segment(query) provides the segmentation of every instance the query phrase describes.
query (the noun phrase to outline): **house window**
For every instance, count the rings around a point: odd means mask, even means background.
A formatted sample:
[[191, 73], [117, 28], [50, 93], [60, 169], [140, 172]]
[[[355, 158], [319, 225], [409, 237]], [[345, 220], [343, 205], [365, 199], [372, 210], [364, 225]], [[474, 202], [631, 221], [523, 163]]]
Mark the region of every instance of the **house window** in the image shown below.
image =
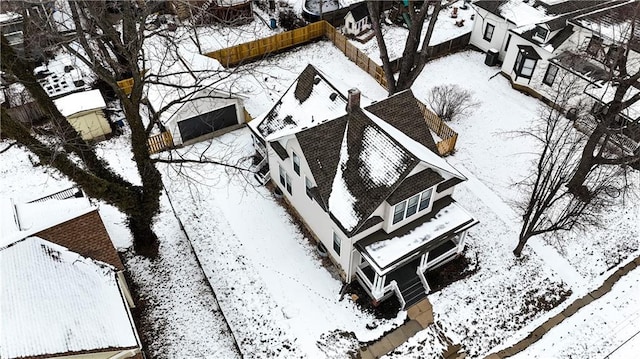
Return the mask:
[[287, 192], [292, 195], [292, 192], [291, 179], [287, 173], [285, 173], [286, 182], [286, 186]]
[[394, 206], [394, 211], [393, 224], [395, 224], [404, 219], [404, 214], [406, 206], [406, 201], [404, 201]]
[[549, 86], [552, 86], [555, 80], [558, 70], [558, 66], [551, 64], [550, 63], [546, 71], [543, 81], [543, 83]]
[[432, 189], [428, 189], [428, 190], [422, 192], [420, 195], [419, 211], [421, 211], [429, 207], [432, 193]]
[[279, 164], [279, 177], [281, 185], [284, 187], [286, 186], [285, 172], [283, 168]]
[[598, 58], [601, 52], [602, 48], [602, 39], [596, 36], [593, 36], [590, 40], [590, 41], [587, 47], [586, 51], [588, 54]]
[[419, 199], [419, 195], [415, 195], [408, 200], [408, 203], [405, 217], [407, 218], [416, 213], [417, 211]]
[[293, 166], [293, 168], [296, 173], [296, 174], [300, 175], [300, 160], [298, 156], [297, 156], [295, 152], [292, 152]]
[[352, 24], [350, 21], [348, 24], [348, 28], [351, 29], [352, 29]]
[[340, 256], [341, 242], [341, 240], [335, 232], [333, 232], [333, 248], [339, 257]]
[[432, 191], [432, 189], [428, 189], [402, 202], [397, 204], [394, 208], [393, 225], [413, 215], [418, 212], [423, 210], [429, 207]]
[[290, 177], [283, 168], [279, 164], [279, 177], [281, 185], [286, 189], [289, 194], [292, 194], [291, 178]]
[[607, 52], [606, 59], [607, 63], [610, 65], [616, 65], [620, 57], [621, 52], [620, 51], [620, 47], [613, 45], [611, 46], [610, 46]]
[[537, 26], [534, 31], [534, 32], [533, 36], [537, 38], [542, 40], [543, 42], [546, 41], [547, 36], [549, 32], [549, 30], [542, 26]]
[[514, 65], [514, 70], [518, 76], [530, 79], [534, 71], [538, 59], [531, 58], [526, 55], [524, 51], [520, 50], [518, 54], [517, 58]]
[[492, 38], [495, 27], [495, 26], [489, 23], [488, 22], [486, 26], [484, 32], [483, 39], [490, 42]]
[[313, 199], [311, 191], [312, 186], [312, 182], [310, 181], [308, 177], [305, 176], [305, 182], [306, 192], [307, 196], [311, 199]]
[[512, 35], [510, 34], [509, 33], [504, 49], [504, 51], [507, 51], [509, 46]]

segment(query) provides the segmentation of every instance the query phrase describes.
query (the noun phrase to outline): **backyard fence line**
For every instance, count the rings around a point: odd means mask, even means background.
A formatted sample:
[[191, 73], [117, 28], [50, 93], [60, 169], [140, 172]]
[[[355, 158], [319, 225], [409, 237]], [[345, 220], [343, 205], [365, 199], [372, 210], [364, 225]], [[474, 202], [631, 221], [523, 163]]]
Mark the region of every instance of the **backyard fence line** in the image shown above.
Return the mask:
[[424, 104], [420, 101], [416, 101], [422, 113], [427, 126], [442, 140], [436, 143], [439, 154], [443, 156], [450, 154], [455, 150], [458, 134], [452, 129], [440, 118], [434, 113]]

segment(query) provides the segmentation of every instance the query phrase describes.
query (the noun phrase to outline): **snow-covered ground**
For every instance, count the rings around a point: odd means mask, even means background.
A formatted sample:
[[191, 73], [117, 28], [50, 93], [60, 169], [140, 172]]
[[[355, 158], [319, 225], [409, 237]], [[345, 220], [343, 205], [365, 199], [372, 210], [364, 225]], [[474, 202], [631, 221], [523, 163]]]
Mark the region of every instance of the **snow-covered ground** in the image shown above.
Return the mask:
[[[516, 243], [519, 220], [515, 204], [523, 195], [515, 184], [527, 175], [533, 158], [534, 141], [513, 134], [528, 127], [536, 117], [540, 102], [512, 90], [507, 80], [495, 75], [499, 69], [484, 66], [482, 54], [466, 51], [428, 63], [412, 90], [423, 101], [431, 87], [452, 82], [473, 91], [481, 104], [471, 116], [450, 123], [459, 134], [456, 153], [448, 159], [470, 179], [453, 197], [481, 222], [470, 231], [466, 255], [478, 270], [472, 275], [430, 295], [436, 319], [449, 337], [462, 344], [474, 358], [499, 345], [505, 345], [528, 324], [542, 321], [548, 311], [572, 290], [574, 298], [601, 282], [602, 273], [627, 257], [638, 256], [638, 200], [610, 210], [608, 228], [590, 231], [588, 235], [573, 235], [533, 241], [519, 261], [510, 253]], [[239, 172], [211, 164], [180, 168], [191, 180], [176, 175], [176, 167], [161, 166], [161, 170], [173, 204], [190, 237], [244, 354], [259, 357], [344, 357], [344, 353], [358, 347], [350, 332], [360, 341], [372, 340], [404, 320], [404, 313], [391, 320], [379, 320], [357, 308], [349, 298], [340, 299], [341, 282], [317, 258], [314, 247], [266, 188], [256, 186]], [[155, 229], [161, 237], [160, 256], [154, 262], [126, 253], [125, 259], [146, 311], [149, 351], [155, 357], [232, 357], [236, 355], [226, 326], [168, 203], [165, 196]], [[325, 40], [272, 57], [253, 65], [250, 75], [239, 72], [233, 88], [247, 95], [246, 107], [254, 117], [268, 110], [308, 62], [319, 68], [342, 92], [356, 86], [363, 92], [363, 104], [386, 97], [386, 91]], [[41, 166], [33, 167], [24, 151], [14, 148], [0, 155], [0, 196], [29, 200], [69, 187], [69, 182]], [[243, 159], [251, 154], [251, 141], [245, 128], [215, 139], [207, 151], [228, 163], [249, 166]], [[135, 180], [125, 135], [99, 144], [100, 152], [120, 172]], [[612, 340], [609, 325], [590, 325], [591, 340], [575, 341], [585, 347], [584, 353], [605, 353], [619, 345], [624, 333]], [[637, 312], [637, 269], [629, 281], [635, 281], [635, 292], [622, 294], [604, 296], [611, 305], [602, 305], [602, 316], [620, 309], [630, 317]], [[121, 214], [101, 204], [101, 214], [121, 250], [131, 245]], [[434, 335], [424, 332], [397, 351], [402, 357], [422, 357], [428, 354], [418, 349], [432, 347]], [[180, 150], [188, 156], [200, 154], [210, 143], [203, 143]], [[536, 353], [548, 353], [553, 343], [542, 341]], [[563, 256], [558, 256], [555, 248], [562, 249]]]
[[[454, 39], [467, 33], [470, 33], [473, 27], [473, 21], [470, 16], [475, 13], [470, 6], [467, 10], [458, 9], [458, 18], [452, 18], [451, 16], [454, 6], [458, 7], [462, 6], [463, 1], [459, 1], [452, 6], [441, 11], [438, 17], [429, 45], [432, 46]], [[384, 24], [382, 27], [383, 36], [387, 47], [387, 51], [390, 59], [394, 60], [401, 57], [409, 30], [404, 26]], [[378, 44], [375, 37], [365, 43], [361, 43], [357, 41], [350, 42], [357, 47], [376, 63], [381, 64]], [[421, 35], [421, 44], [427, 32], [427, 24], [426, 22]], [[463, 26], [457, 26], [456, 22], [463, 20]]]
[[640, 352], [640, 309], [638, 302], [640, 295], [640, 268], [636, 268], [618, 281], [609, 293], [598, 299], [565, 320], [546, 334], [542, 339], [514, 357], [516, 359], [543, 358], [604, 358], [617, 359], [636, 358]]

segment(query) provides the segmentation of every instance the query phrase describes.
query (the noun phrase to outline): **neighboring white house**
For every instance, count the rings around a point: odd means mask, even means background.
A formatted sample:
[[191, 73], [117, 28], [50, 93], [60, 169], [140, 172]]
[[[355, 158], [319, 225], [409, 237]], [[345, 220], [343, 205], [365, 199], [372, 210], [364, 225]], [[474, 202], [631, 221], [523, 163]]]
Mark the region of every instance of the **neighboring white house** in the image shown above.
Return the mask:
[[103, 110], [107, 107], [99, 89], [89, 91], [78, 92], [56, 99], [54, 103], [60, 112], [81, 136], [85, 140], [101, 140], [112, 132], [111, 127], [105, 116]]
[[96, 208], [91, 205], [85, 197], [76, 197], [77, 189], [72, 189], [29, 203], [16, 204], [8, 200], [0, 201], [0, 294], [0, 328], [0, 357], [9, 359], [14, 358], [58, 357], [73, 358], [127, 358], [136, 356], [142, 349], [130, 310], [133, 304], [123, 273], [124, 268], [100, 218]]
[[263, 158], [264, 178], [271, 178], [336, 265], [347, 282], [357, 279], [374, 300], [383, 300], [395, 292], [406, 307], [422, 299], [430, 291], [424, 273], [453, 259], [463, 250], [466, 230], [478, 222], [451, 198], [455, 185], [467, 179], [439, 156], [432, 137], [413, 94], [408, 90], [363, 108], [360, 104], [360, 91], [353, 89], [346, 98], [318, 70], [309, 65], [269, 112], [249, 123], [257, 153]]
[[151, 66], [148, 76], [151, 80], [146, 86], [147, 96], [152, 107], [156, 113], [159, 121], [172, 135], [174, 144], [178, 145], [196, 142], [210, 137], [217, 131], [230, 128], [245, 123], [245, 112], [242, 98], [219, 89], [216, 83], [226, 72], [219, 76], [216, 71], [222, 67], [216, 60], [202, 55], [179, 50], [167, 52], [161, 61], [148, 61]]
[[[499, 49], [499, 58], [502, 62], [501, 71], [512, 83], [514, 87], [554, 102], [560, 87], [566, 87], [569, 82], [575, 91], [581, 95], [574, 96], [566, 109], [573, 111], [572, 107], [590, 107], [595, 102], [607, 104], [616, 87], [610, 83], [610, 61], [614, 58], [619, 45], [629, 38], [631, 20], [635, 20], [638, 1], [561, 1], [541, 0], [524, 2], [520, 0], [499, 1], [479, 1], [474, 4], [478, 15], [475, 20], [471, 43], [484, 50], [491, 48]], [[636, 113], [640, 113], [640, 106], [631, 106], [624, 115], [629, 125], [624, 129], [636, 142], [640, 141], [640, 133]], [[629, 64], [637, 67], [638, 47], [632, 44]], [[640, 24], [636, 21], [636, 39], [640, 34]], [[638, 146], [631, 144], [632, 149]]]
[[351, 35], [357, 35], [365, 31], [367, 31], [371, 28], [369, 19], [369, 15], [367, 6], [365, 2], [363, 2], [356, 5], [349, 10], [344, 19], [345, 23], [343, 29], [343, 33]]

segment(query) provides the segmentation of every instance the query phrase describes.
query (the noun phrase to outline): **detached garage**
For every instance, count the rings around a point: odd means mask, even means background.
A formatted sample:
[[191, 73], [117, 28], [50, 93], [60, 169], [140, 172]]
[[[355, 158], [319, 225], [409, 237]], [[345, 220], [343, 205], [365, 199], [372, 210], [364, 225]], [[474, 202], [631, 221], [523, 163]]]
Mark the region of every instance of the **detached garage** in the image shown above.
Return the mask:
[[209, 138], [213, 132], [241, 124], [245, 122], [244, 109], [242, 99], [217, 91], [208, 91], [205, 93], [201, 92], [195, 95], [190, 99], [179, 105], [175, 106], [175, 111], [171, 111], [162, 117], [163, 124], [171, 133], [176, 145], [195, 142]]
[[146, 95], [151, 107], [150, 119], [161, 123], [160, 130], [165, 130], [171, 133], [174, 145], [183, 145], [205, 140], [212, 137], [216, 131], [234, 128], [245, 122], [245, 112], [242, 98], [237, 95], [226, 92], [225, 80], [228, 73], [217, 60], [179, 48], [162, 48], [162, 56], [150, 56], [147, 60], [147, 82], [145, 86]]

